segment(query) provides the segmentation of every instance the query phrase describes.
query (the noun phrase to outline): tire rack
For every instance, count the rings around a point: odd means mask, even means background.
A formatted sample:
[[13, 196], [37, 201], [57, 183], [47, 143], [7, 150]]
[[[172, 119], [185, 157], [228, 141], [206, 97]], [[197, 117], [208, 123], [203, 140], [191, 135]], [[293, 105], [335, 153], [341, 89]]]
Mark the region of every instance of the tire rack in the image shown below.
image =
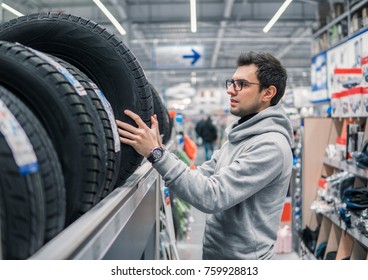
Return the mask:
[[[127, 180], [123, 186], [117, 188], [90, 210], [66, 228], [28, 259], [39, 260], [85, 259], [87, 260], [112, 259], [126, 260], [155, 259], [160, 259], [160, 207], [162, 203], [160, 188], [164, 183], [160, 176], [145, 158], [141, 165]], [[172, 141], [166, 146], [171, 147]]]

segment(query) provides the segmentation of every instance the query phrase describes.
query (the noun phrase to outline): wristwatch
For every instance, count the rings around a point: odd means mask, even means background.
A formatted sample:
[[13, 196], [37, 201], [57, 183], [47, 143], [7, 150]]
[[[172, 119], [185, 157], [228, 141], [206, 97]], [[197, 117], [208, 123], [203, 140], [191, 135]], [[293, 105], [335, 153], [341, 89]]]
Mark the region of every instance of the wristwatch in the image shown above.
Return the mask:
[[147, 158], [148, 161], [152, 163], [158, 162], [163, 156], [164, 153], [164, 149], [161, 147], [154, 147], [151, 151], [148, 157]]

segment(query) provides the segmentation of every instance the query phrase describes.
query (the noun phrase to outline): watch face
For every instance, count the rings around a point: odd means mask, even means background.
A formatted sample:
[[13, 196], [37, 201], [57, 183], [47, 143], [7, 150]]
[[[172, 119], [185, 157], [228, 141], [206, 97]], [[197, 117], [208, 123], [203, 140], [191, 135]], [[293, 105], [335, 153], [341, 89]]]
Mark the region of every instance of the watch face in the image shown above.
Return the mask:
[[150, 154], [148, 158], [147, 159], [152, 163], [153, 163], [161, 159], [163, 155], [163, 149], [159, 147], [157, 147], [153, 149]]
[[163, 154], [161, 149], [155, 149], [152, 151], [152, 155], [155, 160], [160, 159], [162, 157], [162, 153]]

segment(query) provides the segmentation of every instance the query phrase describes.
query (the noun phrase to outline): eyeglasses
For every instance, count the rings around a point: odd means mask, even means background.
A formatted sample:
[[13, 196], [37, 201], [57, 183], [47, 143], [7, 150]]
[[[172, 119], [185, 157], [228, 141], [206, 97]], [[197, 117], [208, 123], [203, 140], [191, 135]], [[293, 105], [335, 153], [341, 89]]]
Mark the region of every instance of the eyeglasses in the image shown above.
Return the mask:
[[232, 80], [226, 80], [226, 89], [229, 89], [230, 86], [233, 85], [235, 91], [241, 91], [243, 87], [249, 87], [251, 85], [257, 85], [262, 86], [262, 84], [258, 83], [249, 82], [245, 80], [236, 80], [230, 79]]

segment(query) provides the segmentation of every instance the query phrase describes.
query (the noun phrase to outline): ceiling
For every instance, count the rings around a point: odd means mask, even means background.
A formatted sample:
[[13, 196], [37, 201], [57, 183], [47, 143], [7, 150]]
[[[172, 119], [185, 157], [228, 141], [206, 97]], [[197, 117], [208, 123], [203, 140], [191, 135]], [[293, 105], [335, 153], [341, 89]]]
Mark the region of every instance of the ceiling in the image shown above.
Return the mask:
[[[97, 22], [115, 34], [127, 45], [137, 58], [146, 73], [147, 77], [157, 90], [161, 91], [181, 83], [187, 83], [195, 87], [223, 87], [225, 79], [231, 77], [236, 67], [236, 58], [241, 52], [254, 51], [267, 51], [272, 53], [282, 61], [289, 73], [289, 86], [310, 86], [310, 67], [312, 30], [318, 28], [318, 14], [320, 4], [334, 1], [294, 0], [270, 31], [266, 34], [261, 31], [284, 1], [256, 0], [197, 0], [197, 17], [198, 25], [196, 34], [190, 31], [190, 0], [101, 0], [122, 25], [127, 32], [125, 36], [120, 35], [103, 13], [99, 10], [92, 0], [4, 0], [4, 2], [15, 8], [24, 14], [49, 11], [75, 14]], [[193, 62], [192, 58], [183, 59], [187, 65], [181, 65], [182, 61], [163, 64], [163, 61], [179, 54], [187, 47], [195, 50], [200, 54], [200, 58], [191, 66], [188, 60]], [[2, 14], [2, 21], [9, 20], [15, 16], [4, 10]]]

